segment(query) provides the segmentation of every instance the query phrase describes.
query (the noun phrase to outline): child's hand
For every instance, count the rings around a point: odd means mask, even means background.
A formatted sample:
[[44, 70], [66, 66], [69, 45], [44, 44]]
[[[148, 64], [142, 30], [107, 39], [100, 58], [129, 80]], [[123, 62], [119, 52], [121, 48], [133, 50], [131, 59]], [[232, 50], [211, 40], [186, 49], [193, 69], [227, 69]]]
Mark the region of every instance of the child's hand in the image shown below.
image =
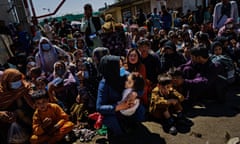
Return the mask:
[[16, 118], [13, 112], [4, 111], [0, 111], [0, 120], [4, 121], [5, 122], [11, 123], [15, 121], [16, 119]]
[[53, 134], [58, 130], [59, 130], [60, 126], [61, 125], [55, 124], [52, 129], [48, 131], [48, 134], [52, 135]]
[[130, 108], [134, 106], [135, 104], [135, 102], [137, 98], [137, 92], [130, 92], [132, 93], [128, 93], [130, 94], [128, 95], [126, 100], [128, 105], [128, 108]]
[[81, 69], [77, 74], [77, 78], [78, 76], [79, 80], [83, 80], [84, 78], [84, 71], [81, 71]]
[[135, 104], [135, 100], [127, 100], [129, 99], [125, 100], [120, 103], [116, 106], [115, 111], [125, 110], [134, 106]]
[[179, 102], [178, 101], [177, 99], [169, 99], [168, 98], [167, 103], [171, 105], [175, 105]]
[[52, 119], [47, 117], [43, 120], [42, 127], [45, 128], [51, 125], [52, 123]]
[[80, 103], [80, 100], [81, 98], [79, 94], [76, 98], [76, 102], [79, 103]]

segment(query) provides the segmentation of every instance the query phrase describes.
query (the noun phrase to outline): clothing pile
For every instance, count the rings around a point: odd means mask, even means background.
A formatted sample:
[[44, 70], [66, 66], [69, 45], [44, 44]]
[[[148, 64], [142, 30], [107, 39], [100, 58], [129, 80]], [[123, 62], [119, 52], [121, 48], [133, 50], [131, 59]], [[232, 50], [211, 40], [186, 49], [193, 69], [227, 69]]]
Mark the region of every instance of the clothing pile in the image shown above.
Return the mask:
[[81, 142], [88, 142], [92, 140], [94, 136], [98, 135], [97, 134], [96, 131], [85, 128], [77, 128], [77, 127], [73, 129], [74, 135], [78, 138], [79, 138]]

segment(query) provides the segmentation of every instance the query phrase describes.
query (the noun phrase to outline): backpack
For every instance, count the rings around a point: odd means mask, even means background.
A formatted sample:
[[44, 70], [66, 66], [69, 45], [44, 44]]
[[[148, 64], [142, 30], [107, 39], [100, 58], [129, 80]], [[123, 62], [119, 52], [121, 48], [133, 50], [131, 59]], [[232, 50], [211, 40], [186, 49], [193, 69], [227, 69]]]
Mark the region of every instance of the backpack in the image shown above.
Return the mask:
[[224, 77], [223, 75], [218, 76], [224, 79], [229, 83], [231, 84], [232, 83], [235, 81], [235, 68], [233, 62], [233, 61], [230, 57], [223, 55], [217, 55], [219, 56], [214, 55], [210, 57], [212, 58], [211, 59], [213, 63], [220, 63], [224, 68], [225, 73]]

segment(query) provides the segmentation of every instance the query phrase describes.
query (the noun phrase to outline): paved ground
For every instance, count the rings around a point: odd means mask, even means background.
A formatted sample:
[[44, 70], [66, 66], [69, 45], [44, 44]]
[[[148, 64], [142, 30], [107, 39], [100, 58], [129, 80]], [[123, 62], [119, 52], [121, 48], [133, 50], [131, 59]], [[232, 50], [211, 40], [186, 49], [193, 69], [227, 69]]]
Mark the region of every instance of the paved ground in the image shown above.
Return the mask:
[[[131, 138], [127, 138], [127, 142], [122, 142], [122, 144], [128, 143], [135, 144], [226, 144], [226, 137], [227, 133], [232, 137], [240, 137], [240, 132], [239, 128], [240, 124], [240, 85], [236, 85], [229, 90], [227, 96], [226, 103], [224, 104], [211, 103], [207, 103], [205, 109], [194, 109], [188, 112], [187, 114], [194, 123], [192, 127], [183, 133], [179, 133], [175, 136], [169, 134], [164, 132], [160, 124], [152, 121], [144, 122], [143, 125], [137, 128]], [[92, 141], [84, 144], [95, 144], [97, 139], [101, 139], [102, 137], [96, 136]], [[119, 138], [119, 142], [120, 141], [125, 138]], [[78, 140], [76, 144], [81, 144]]]

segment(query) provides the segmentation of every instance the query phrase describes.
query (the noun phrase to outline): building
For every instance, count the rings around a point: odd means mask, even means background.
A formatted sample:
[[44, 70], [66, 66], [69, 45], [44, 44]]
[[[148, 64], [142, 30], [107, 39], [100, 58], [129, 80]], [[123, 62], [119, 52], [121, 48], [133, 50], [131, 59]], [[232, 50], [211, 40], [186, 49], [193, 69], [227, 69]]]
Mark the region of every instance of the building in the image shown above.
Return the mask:
[[23, 25], [24, 29], [29, 31], [29, 25], [31, 22], [31, 17], [28, 9], [28, 5], [27, 0], [1, 0], [0, 3], [0, 14], [1, 12], [0, 19], [0, 26], [4, 26], [9, 24], [10, 23], [20, 23]]
[[157, 8], [159, 12], [161, 9], [161, 5], [166, 5], [167, 8], [174, 10], [181, 8], [183, 13], [186, 13], [188, 9], [192, 10], [192, 11], [196, 10], [197, 6], [203, 5], [201, 6], [205, 7], [208, 6], [212, 0], [119, 0], [118, 2], [114, 4], [109, 6], [105, 9], [102, 11], [105, 13], [111, 13], [115, 19], [119, 22], [123, 22], [129, 18], [134, 18], [139, 8], [142, 8], [144, 13], [147, 14], [151, 13], [154, 8]]
[[8, 1], [9, 0], [1, 0], [0, 5], [0, 11], [1, 15], [0, 16], [0, 25], [3, 26], [7, 24], [15, 21], [16, 19], [16, 17], [14, 17], [14, 11], [12, 11], [13, 8], [12, 7]]

